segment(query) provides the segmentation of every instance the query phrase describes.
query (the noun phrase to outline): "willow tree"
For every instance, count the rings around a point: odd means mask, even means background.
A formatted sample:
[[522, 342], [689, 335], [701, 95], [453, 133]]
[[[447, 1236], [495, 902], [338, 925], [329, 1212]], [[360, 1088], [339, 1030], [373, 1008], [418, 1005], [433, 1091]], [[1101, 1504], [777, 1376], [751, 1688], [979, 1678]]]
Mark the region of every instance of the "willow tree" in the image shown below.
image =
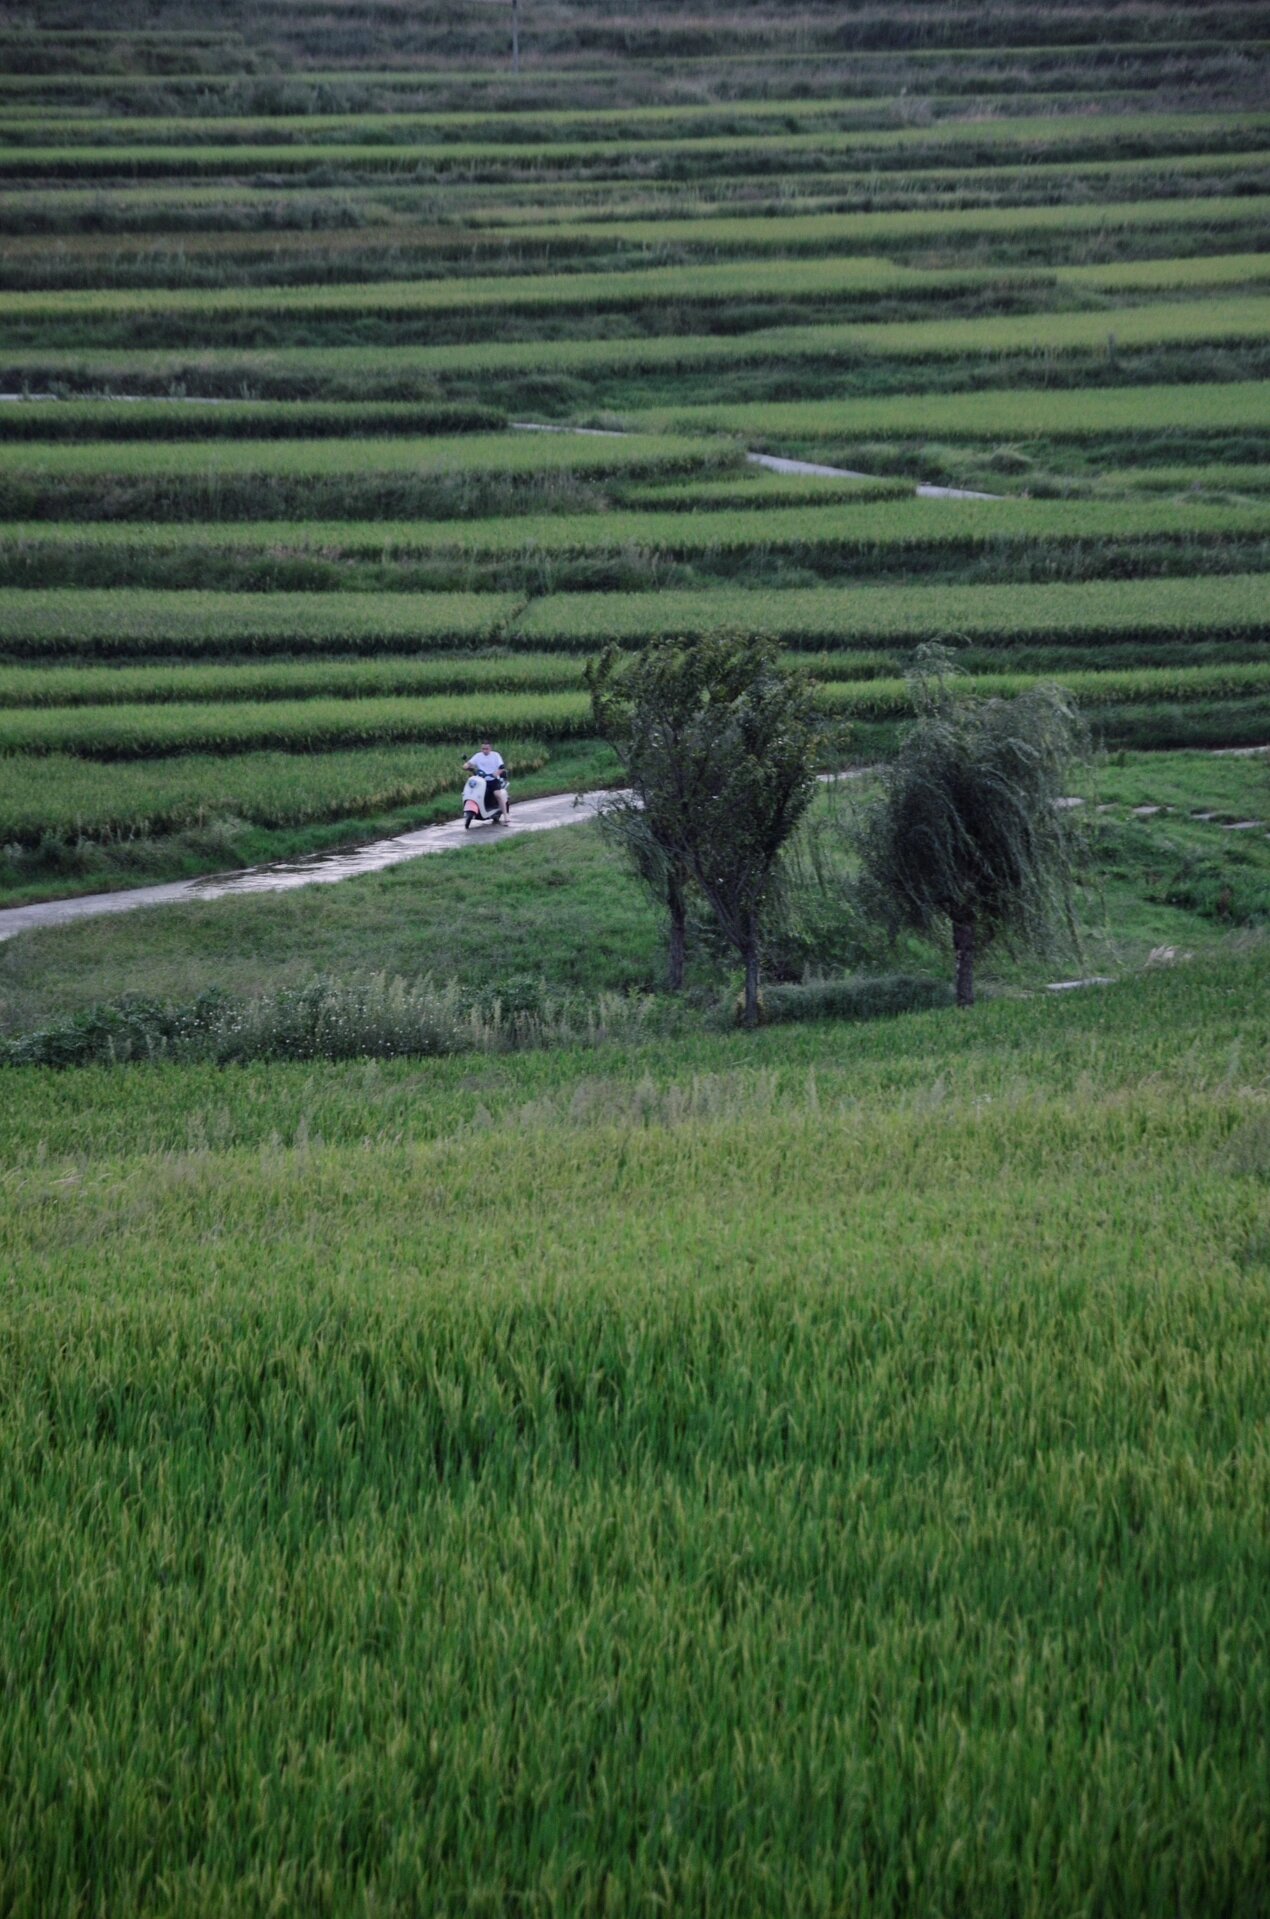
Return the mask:
[[662, 830], [658, 815], [645, 808], [632, 789], [604, 794], [597, 813], [602, 835], [619, 850], [626, 863], [654, 901], [666, 913], [668, 926], [666, 972], [666, 989], [673, 993], [682, 991], [685, 976], [689, 895], [692, 882], [691, 872], [672, 835]]
[[670, 979], [681, 981], [685, 904], [690, 884], [704, 898], [725, 938], [737, 951], [745, 971], [744, 1020], [748, 1026], [758, 1022], [762, 921], [773, 892], [780, 852], [805, 812], [814, 789], [819, 728], [809, 681], [780, 667], [770, 646], [760, 640], [713, 636], [691, 642], [659, 641], [625, 664], [612, 647], [586, 672], [597, 730], [614, 747], [630, 781], [630, 794], [610, 803], [608, 823], [640, 875], [666, 906], [670, 919]]
[[1010, 699], [977, 699], [962, 692], [942, 647], [921, 648], [909, 683], [916, 714], [894, 760], [882, 770], [880, 795], [862, 811], [857, 829], [862, 904], [895, 932], [902, 925], [929, 936], [947, 924], [951, 932], [958, 1007], [973, 1005], [975, 959], [997, 940], [1011, 950], [1046, 950], [1064, 930], [1074, 939], [1072, 818], [1063, 803], [1086, 749], [1085, 730], [1070, 698], [1058, 685], [1038, 684]]
[[710, 791], [687, 744], [703, 693], [699, 660], [667, 643], [655, 644], [631, 660], [610, 645], [597, 662], [588, 662], [585, 675], [597, 731], [615, 751], [630, 785], [605, 795], [598, 812], [602, 834], [619, 848], [628, 865], [668, 917], [667, 987], [678, 992], [684, 983], [688, 897], [692, 877], [687, 848], [693, 814], [709, 803]]

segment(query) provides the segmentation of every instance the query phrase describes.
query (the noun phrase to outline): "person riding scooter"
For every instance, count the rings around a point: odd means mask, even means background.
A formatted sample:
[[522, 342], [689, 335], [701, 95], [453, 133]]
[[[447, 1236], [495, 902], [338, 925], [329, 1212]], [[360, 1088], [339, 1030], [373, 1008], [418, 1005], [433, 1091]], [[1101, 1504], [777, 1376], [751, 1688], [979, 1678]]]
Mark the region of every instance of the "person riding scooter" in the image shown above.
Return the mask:
[[507, 785], [507, 769], [501, 756], [495, 750], [488, 739], [465, 763], [465, 769], [485, 779], [484, 811], [494, 814], [497, 823], [510, 824], [510, 808]]

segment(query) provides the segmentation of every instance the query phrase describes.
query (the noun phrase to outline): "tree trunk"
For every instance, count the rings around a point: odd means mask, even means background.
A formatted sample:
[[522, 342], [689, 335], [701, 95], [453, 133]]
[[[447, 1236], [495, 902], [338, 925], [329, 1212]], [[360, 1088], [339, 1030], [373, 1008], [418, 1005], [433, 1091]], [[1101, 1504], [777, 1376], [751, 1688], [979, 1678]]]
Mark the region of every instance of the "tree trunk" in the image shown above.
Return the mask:
[[512, 57], [514, 74], [520, 74], [519, 26], [519, 0], [512, 0]]
[[667, 883], [666, 901], [670, 918], [667, 975], [668, 990], [673, 993], [681, 991], [684, 985], [687, 907], [683, 888], [678, 879], [672, 876]]
[[953, 919], [952, 925], [956, 972], [956, 1003], [959, 1008], [973, 1007], [974, 998], [975, 928], [973, 918]]
[[744, 950], [745, 974], [745, 989], [743, 1023], [747, 1029], [756, 1027], [759, 1019], [759, 928], [757, 915], [751, 915], [747, 922]]

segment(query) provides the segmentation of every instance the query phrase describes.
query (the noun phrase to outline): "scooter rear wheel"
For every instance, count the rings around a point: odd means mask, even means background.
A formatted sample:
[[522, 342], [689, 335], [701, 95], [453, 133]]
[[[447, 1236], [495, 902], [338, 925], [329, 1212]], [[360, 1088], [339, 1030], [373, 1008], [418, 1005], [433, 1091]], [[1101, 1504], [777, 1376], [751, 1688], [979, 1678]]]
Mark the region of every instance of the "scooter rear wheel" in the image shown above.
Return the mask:
[[464, 827], [465, 831], [470, 830], [473, 822], [473, 815], [470, 813], [464, 813]]

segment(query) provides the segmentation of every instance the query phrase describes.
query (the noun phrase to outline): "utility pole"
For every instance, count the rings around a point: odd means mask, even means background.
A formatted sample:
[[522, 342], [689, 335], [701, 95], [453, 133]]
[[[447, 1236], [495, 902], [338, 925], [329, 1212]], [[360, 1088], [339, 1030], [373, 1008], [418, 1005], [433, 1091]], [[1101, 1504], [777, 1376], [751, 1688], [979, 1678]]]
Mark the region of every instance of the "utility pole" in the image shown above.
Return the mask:
[[518, 75], [520, 71], [519, 24], [519, 0], [511, 0], [512, 6], [512, 63], [513, 73]]

